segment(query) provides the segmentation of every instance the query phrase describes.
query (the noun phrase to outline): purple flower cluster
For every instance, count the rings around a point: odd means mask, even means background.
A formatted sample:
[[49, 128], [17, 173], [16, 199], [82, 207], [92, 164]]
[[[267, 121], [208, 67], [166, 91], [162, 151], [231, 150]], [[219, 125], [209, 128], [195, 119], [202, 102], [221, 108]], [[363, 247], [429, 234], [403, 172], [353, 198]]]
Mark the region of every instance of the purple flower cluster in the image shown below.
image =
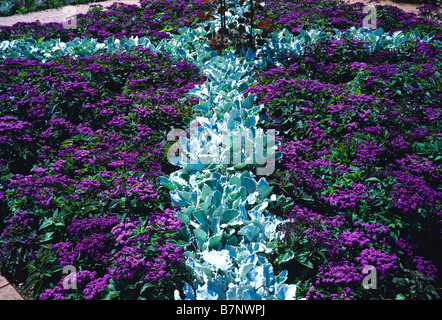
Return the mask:
[[[0, 205], [16, 210], [4, 213], [6, 217], [0, 229], [1, 269], [38, 268], [37, 264], [55, 263], [51, 270], [56, 270], [58, 266], [74, 265], [86, 277], [86, 271], [92, 271], [75, 292], [67, 291], [58, 283], [60, 275], [53, 272], [50, 285], [45, 281], [34, 295], [43, 299], [99, 299], [108, 294], [125, 299], [131, 294], [126, 290], [141, 283], [152, 284], [153, 289], [143, 291], [146, 297], [165, 290], [172, 295], [166, 282], [175, 278], [183, 260], [183, 250], [176, 244], [175, 235], [182, 226], [171, 209], [158, 210], [159, 203], [164, 201], [165, 192], [158, 187], [157, 178], [171, 169], [165, 158], [166, 138], [164, 134], [164, 127], [184, 127], [183, 120], [197, 100], [193, 99], [186, 100], [186, 92], [205, 80], [192, 64], [183, 61], [173, 62], [167, 57], [141, 48], [122, 53], [98, 55], [79, 59], [63, 57], [47, 63], [41, 63], [24, 59], [7, 59], [1, 62], [0, 73], [0, 140], [8, 143], [9, 148], [0, 148], [1, 178]], [[111, 282], [121, 286], [116, 294], [107, 285]], [[132, 87], [133, 80], [143, 79]], [[142, 216], [149, 216], [146, 222]], [[121, 217], [131, 217], [127, 221]]]
[[419, 208], [432, 207], [438, 204], [442, 203], [442, 193], [435, 190], [424, 180], [422, 178], [409, 174], [401, 172], [392, 172], [396, 177], [397, 182], [393, 188], [391, 194], [392, 199], [391, 200], [392, 206], [404, 213], [409, 213], [416, 212]]
[[[279, 163], [282, 174], [275, 178], [276, 191], [294, 200], [292, 208], [285, 216], [284, 232], [286, 245], [291, 247], [299, 264], [305, 266], [307, 275], [298, 277], [307, 286], [299, 292], [310, 299], [395, 298], [398, 293], [420, 298], [419, 293], [410, 293], [410, 289], [394, 284], [405, 278], [418, 286], [431, 286], [428, 277], [436, 281], [440, 276], [440, 227], [441, 223], [440, 158], [440, 105], [436, 101], [441, 93], [440, 88], [432, 84], [435, 71], [441, 72], [441, 47], [431, 42], [406, 43], [402, 49], [370, 53], [363, 49], [363, 42], [345, 40], [335, 41], [327, 39], [318, 44], [306, 49], [303, 58], [289, 57], [280, 66], [258, 73], [258, 82], [246, 92], [257, 96], [258, 103], [264, 103], [265, 127], [279, 130], [281, 143], [278, 148], [282, 155]], [[375, 266], [383, 292], [362, 289], [363, 268], [368, 265]], [[428, 56], [431, 61], [425, 61], [417, 52]]]
[[[82, 270], [76, 274], [78, 289], [86, 300], [100, 298], [106, 291], [110, 280], [116, 283], [134, 283], [138, 281], [145, 283], [159, 283], [174, 276], [171, 269], [183, 263], [183, 250], [170, 241], [175, 240], [169, 236], [167, 240], [162, 237], [171, 231], [178, 231], [182, 226], [182, 222], [177, 219], [172, 210], [167, 209], [163, 211], [154, 211], [143, 224], [139, 218], [126, 218], [122, 223], [116, 215], [109, 215], [91, 218], [74, 219], [66, 229], [68, 234], [68, 241], [56, 243], [51, 248], [56, 254], [60, 265], [78, 265], [89, 270]], [[70, 289], [64, 289], [62, 280], [54, 288], [45, 290], [38, 298], [43, 300], [54, 299], [65, 299], [67, 295], [71, 294]]]
[[[359, 290], [364, 277], [363, 270], [365, 266], [372, 266], [377, 270], [378, 279], [388, 283], [392, 278], [401, 274], [399, 264], [407, 263], [424, 276], [435, 277], [437, 271], [433, 263], [416, 254], [415, 247], [400, 237], [396, 242], [391, 235], [391, 229], [380, 223], [361, 223], [357, 221], [350, 225], [342, 215], [337, 215], [331, 218], [314, 212], [312, 210], [295, 205], [290, 213], [286, 218], [283, 228], [286, 237], [285, 241], [292, 243], [295, 254], [308, 248], [310, 254], [321, 251], [327, 262], [319, 265], [314, 283], [310, 283], [310, 288], [305, 295], [309, 299], [322, 299], [326, 297], [324, 292], [329, 292], [329, 298], [333, 299], [338, 298], [336, 291], [344, 290], [349, 293], [355, 290]], [[342, 295], [341, 299], [347, 299], [352, 296]]]
[[[0, 119], [0, 142], [9, 144], [9, 148], [1, 148], [0, 157], [6, 159], [6, 166], [16, 175], [11, 178], [9, 190], [14, 190], [13, 198], [26, 197], [26, 202], [49, 208], [55, 206], [54, 201], [85, 201], [88, 196], [99, 201], [121, 197], [136, 198], [143, 202], [149, 202], [159, 197], [154, 183], [157, 176], [164, 174], [164, 167], [168, 167], [163, 150], [167, 143], [165, 137], [157, 132], [166, 126], [181, 125], [183, 113], [197, 101], [181, 102], [185, 94], [203, 79], [192, 64], [182, 61], [171, 63], [169, 57], [163, 57], [145, 48], [124, 53], [100, 55], [75, 60], [67, 57], [47, 63], [40, 63], [23, 59], [6, 59], [2, 64], [0, 75], [6, 82], [0, 84], [0, 96], [2, 100], [2, 114], [8, 114]], [[149, 80], [135, 90], [125, 86], [115, 87], [115, 78], [129, 79], [137, 75]], [[120, 76], [121, 63], [132, 71]], [[28, 172], [38, 162], [39, 172]], [[34, 107], [42, 111], [38, 114], [28, 112]], [[83, 83], [83, 87], [73, 88], [72, 83]], [[71, 139], [71, 143], [60, 145], [67, 139]], [[100, 172], [105, 172], [106, 177], [100, 178]], [[61, 76], [55, 78], [51, 72], [55, 72]]]
[[[84, 296], [84, 300], [92, 300], [98, 298], [105, 290], [108, 284], [109, 279], [109, 275], [107, 274], [100, 278], [97, 278], [97, 271], [82, 270], [75, 274], [75, 278], [77, 286], [83, 288], [81, 292]], [[63, 279], [61, 279], [54, 288], [46, 289], [39, 297], [40, 300], [66, 300], [66, 295], [70, 290], [63, 287]]]
[[362, 268], [368, 265], [374, 266], [379, 275], [379, 279], [382, 280], [388, 275], [392, 273], [393, 271], [398, 269], [398, 257], [394, 254], [388, 254], [380, 250], [373, 247], [368, 248], [361, 251], [360, 256], [355, 258], [355, 261], [361, 264]]
[[372, 165], [379, 159], [379, 155], [383, 153], [385, 149], [378, 147], [375, 143], [367, 141], [359, 141], [358, 148], [356, 152], [355, 159], [355, 164], [359, 165], [362, 169], [363, 168], [368, 165]]
[[[167, 57], [140, 48], [132, 51], [76, 59], [62, 57], [48, 63], [10, 58], [0, 63], [0, 146], [1, 172], [0, 206], [14, 208], [4, 220], [0, 236], [0, 263], [2, 268], [25, 267], [31, 270], [54, 260], [53, 270], [60, 266], [73, 265], [77, 267], [78, 290], [64, 289], [58, 273], [44, 281], [43, 292], [36, 293], [40, 299], [95, 299], [147, 292], [145, 284], [167, 292], [169, 280], [180, 281], [177, 270], [183, 261], [183, 250], [177, 245], [175, 235], [182, 225], [171, 209], [158, 210], [163, 194], [156, 184], [157, 178], [171, 168], [165, 162], [164, 128], [180, 125], [198, 100], [184, 97], [188, 91], [205, 80], [191, 64], [183, 61], [173, 62]], [[406, 278], [418, 288], [428, 288], [425, 277], [437, 278], [440, 267], [440, 234], [442, 194], [440, 190], [441, 96], [438, 76], [441, 72], [441, 46], [432, 41], [409, 41], [397, 50], [368, 52], [363, 41], [330, 38], [306, 49], [303, 57], [289, 56], [276, 68], [257, 73], [259, 81], [244, 94], [255, 94], [259, 103], [264, 105], [265, 125], [280, 131], [281, 173], [273, 182], [277, 190], [294, 200], [282, 226], [285, 245], [293, 250], [297, 262], [309, 269], [302, 281], [308, 284], [305, 294], [308, 299], [351, 299], [372, 296], [361, 288], [364, 266], [371, 265], [377, 269], [387, 299], [401, 291], [413, 295], [409, 288], [398, 288], [399, 279]], [[161, 30], [193, 25], [196, 15], [208, 5], [200, 0], [185, 1], [141, 0], [141, 8], [117, 3], [105, 9], [98, 6], [77, 17], [78, 29], [66, 31], [61, 24], [18, 24], [0, 29], [8, 40], [25, 36], [70, 39], [80, 36], [99, 38], [133, 36], [148, 36], [155, 41], [169, 36]], [[304, 0], [300, 1], [274, 1], [264, 4], [276, 27], [284, 27], [296, 34], [300, 29], [361, 27], [364, 16], [362, 3], [349, 5], [331, 1]], [[390, 31], [429, 27], [439, 29], [441, 24], [388, 6], [378, 6], [378, 26]]]
[[[352, 27], [359, 28], [363, 26], [363, 21], [366, 15], [363, 11], [365, 4], [361, 2], [350, 4], [345, 3], [341, 1], [324, 1], [304, 0], [295, 2], [289, 1], [270, 1], [265, 3], [265, 8], [266, 12], [270, 12], [277, 26], [281, 28], [285, 28], [294, 33], [299, 32], [299, 29], [306, 29], [322, 27], [328, 27], [342, 30]], [[431, 19], [442, 14], [433, 7], [426, 7], [422, 6], [420, 14], [410, 13], [404, 11], [394, 6], [386, 5], [376, 5], [378, 16], [383, 16], [377, 19], [377, 27], [382, 28], [387, 31], [412, 30], [423, 24], [437, 26], [441, 23]], [[431, 10], [432, 14], [428, 14]]]
[[318, 278], [315, 284], [319, 286], [320, 285], [325, 284], [323, 285], [331, 284], [339, 286], [346, 286], [352, 283], [361, 283], [363, 278], [362, 273], [358, 272], [354, 264], [344, 260], [337, 262], [331, 262], [329, 266], [321, 265], [318, 270], [319, 274]]
[[[7, 252], [14, 255], [17, 255], [20, 247], [23, 246], [27, 247], [29, 246], [33, 246], [40, 243], [40, 237], [31, 232], [38, 226], [38, 221], [36, 216], [26, 210], [16, 210], [13, 215], [9, 216], [11, 217], [5, 221], [5, 226], [0, 235], [0, 239], [4, 239], [6, 240], [2, 243], [4, 247], [0, 246], [0, 251]], [[17, 235], [13, 242], [8, 236], [12, 234]]]
[[321, 198], [332, 207], [336, 207], [342, 210], [349, 208], [353, 208], [357, 206], [358, 200], [364, 198], [368, 191], [366, 185], [359, 183], [355, 183], [351, 182], [349, 188], [342, 188], [340, 184], [335, 186], [334, 192], [321, 195]]

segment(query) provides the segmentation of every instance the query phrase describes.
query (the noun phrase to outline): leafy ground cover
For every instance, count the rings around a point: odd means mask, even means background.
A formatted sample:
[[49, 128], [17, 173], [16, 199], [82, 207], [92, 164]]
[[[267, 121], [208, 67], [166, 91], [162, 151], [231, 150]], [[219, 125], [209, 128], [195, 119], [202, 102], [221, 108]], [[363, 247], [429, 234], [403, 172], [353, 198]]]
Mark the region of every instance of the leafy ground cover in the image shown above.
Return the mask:
[[[441, 64], [440, 23], [389, 7], [378, 9], [378, 25], [391, 34], [400, 29], [434, 36], [431, 41], [409, 40], [395, 49], [367, 50], [367, 42], [345, 37], [327, 37], [305, 48], [302, 55], [288, 55], [278, 63], [269, 62], [264, 69], [255, 68], [256, 81], [244, 94], [257, 96], [255, 103], [263, 106], [259, 128], [278, 130], [279, 150], [282, 154], [275, 173], [267, 178], [280, 202], [268, 210], [285, 221], [279, 228], [283, 238], [273, 244], [280, 255], [271, 263], [276, 272], [287, 268], [289, 283], [298, 284], [297, 297], [311, 299], [434, 299], [440, 284], [440, 222], [442, 195], [440, 184], [442, 139], [440, 130]], [[192, 275], [184, 263], [183, 221], [177, 218], [166, 189], [158, 178], [177, 169], [166, 161], [168, 129], [187, 126], [188, 120], [198, 114], [193, 107], [202, 101], [186, 94], [207, 80], [195, 65], [142, 47], [121, 52], [99, 52], [86, 58], [58, 57], [47, 62], [16, 57], [3, 59], [0, 70], [0, 160], [2, 164], [0, 192], [0, 271], [25, 281], [33, 296], [40, 299], [171, 299], [175, 290], [192, 281]], [[65, 30], [60, 24], [17, 24], [12, 27], [1, 27], [1, 40], [21, 39], [25, 37], [71, 40], [77, 37], [105, 40], [109, 37], [146, 36], [156, 43], [173, 35], [182, 27], [195, 27], [202, 21], [196, 16], [211, 4], [206, 1], [159, 1], [141, 1], [141, 7], [114, 4], [108, 12], [98, 7], [78, 17], [78, 29]], [[343, 30], [362, 26], [362, 5], [345, 5], [338, 1], [279, 1], [265, 3], [266, 16], [257, 16], [258, 22], [272, 17], [277, 30], [285, 28], [295, 35], [301, 34], [301, 29]], [[230, 186], [206, 182], [214, 188], [235, 192], [232, 199], [257, 188], [268, 196], [268, 184], [262, 180], [255, 186], [250, 176], [242, 174], [229, 180]], [[78, 290], [65, 290], [60, 273], [65, 265], [82, 266], [77, 275]], [[378, 290], [368, 290], [361, 286], [364, 265], [373, 265], [378, 273]], [[244, 238], [258, 237], [253, 226], [241, 230]], [[227, 252], [223, 250], [223, 268], [231, 268]], [[228, 249], [239, 256], [246, 257], [247, 249]], [[270, 274], [270, 265], [262, 261], [262, 269]], [[211, 252], [203, 258], [213, 261], [217, 256]], [[199, 177], [203, 182], [213, 180], [206, 174]], [[253, 267], [246, 265], [241, 269], [244, 274]], [[223, 235], [213, 241], [218, 248]], [[247, 181], [243, 193], [240, 181]]]

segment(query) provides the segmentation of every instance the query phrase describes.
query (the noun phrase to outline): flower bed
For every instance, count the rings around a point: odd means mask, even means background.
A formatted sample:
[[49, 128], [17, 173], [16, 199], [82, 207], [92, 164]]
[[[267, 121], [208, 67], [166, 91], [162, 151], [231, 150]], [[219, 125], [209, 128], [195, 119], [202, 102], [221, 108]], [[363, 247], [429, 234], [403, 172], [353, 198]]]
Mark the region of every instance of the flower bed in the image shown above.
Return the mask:
[[[36, 299], [168, 299], [185, 297], [189, 299], [364, 299], [368, 298], [431, 299], [437, 296], [435, 279], [440, 278], [440, 215], [442, 206], [440, 140], [441, 56], [440, 23], [419, 18], [409, 25], [422, 31], [403, 35], [392, 32], [404, 17], [390, 16], [394, 24], [381, 21], [386, 31], [366, 32], [347, 27], [360, 25], [362, 7], [343, 5], [336, 1], [279, 2], [266, 4], [269, 14], [280, 17], [274, 37], [255, 53], [247, 51], [245, 56], [235, 56], [229, 46], [221, 57], [204, 42], [203, 33], [217, 25], [217, 14], [205, 26], [195, 17], [208, 1], [178, 2], [161, 11], [161, 1], [142, 3], [142, 9], [115, 4], [110, 14], [98, 8], [81, 17], [78, 30], [64, 30], [59, 25], [18, 24], [10, 28], [10, 40], [24, 37], [99, 38], [82, 42], [87, 48], [73, 42], [20, 40], [2, 45], [0, 76], [0, 140], [1, 178], [0, 270], [25, 281]], [[228, 167], [221, 162], [172, 165], [166, 160], [168, 130], [187, 127], [193, 118], [211, 132], [214, 145], [219, 134], [230, 133], [236, 128], [252, 130], [256, 136], [264, 130], [276, 129], [281, 156], [273, 175], [255, 179], [253, 162]], [[379, 290], [363, 289], [364, 267], [376, 268]], [[60, 274], [64, 266], [76, 266], [77, 290], [72, 290]], [[117, 30], [111, 27], [138, 17], [145, 13], [146, 19]], [[182, 19], [171, 11], [178, 6], [186, 13]], [[130, 35], [147, 36], [150, 40], [123, 38]], [[193, 28], [176, 29], [169, 27], [174, 23]], [[67, 55], [49, 54], [59, 50]], [[32, 49], [20, 48], [26, 42]], [[194, 146], [203, 142], [193, 139]]]
[[[436, 292], [432, 281], [436, 276], [435, 264], [440, 265], [440, 220], [442, 197], [440, 186], [441, 162], [441, 111], [440, 98], [441, 46], [430, 42], [415, 41], [393, 51], [366, 52], [361, 41], [329, 40], [308, 48], [302, 57], [289, 59], [281, 66], [260, 73], [257, 84], [246, 92], [258, 95], [259, 101], [267, 106], [262, 113], [267, 117], [263, 127], [278, 129], [282, 144], [279, 148], [283, 155], [274, 185], [279, 192], [291, 199], [284, 212], [287, 222], [283, 227], [287, 247], [294, 252], [298, 265], [293, 265], [297, 273], [308, 275], [302, 278], [307, 298], [390, 298], [401, 297], [421, 299]], [[363, 265], [375, 265], [379, 275], [379, 290], [374, 293], [361, 287]], [[417, 289], [410, 292], [410, 285]]]
[[[2, 203], [13, 209], [14, 215], [3, 213], [2, 250], [2, 267], [9, 271], [19, 270], [26, 265], [29, 271], [28, 285], [36, 285], [36, 294], [50, 282], [62, 265], [82, 265], [85, 277], [81, 282], [84, 298], [104, 297], [131, 288], [151, 298], [165, 293], [166, 283], [158, 288], [156, 284], [177, 274], [171, 271], [179, 267], [183, 254], [174, 237], [179, 228], [179, 222], [169, 209], [165, 208], [167, 196], [157, 183], [157, 178], [171, 170], [165, 155], [167, 127], [182, 125], [183, 118], [191, 113], [192, 99], [185, 98], [185, 93], [204, 80], [192, 65], [183, 61], [174, 63], [167, 57], [142, 48], [122, 53], [97, 55], [80, 59], [65, 57], [46, 63], [17, 58], [4, 60], [1, 67], [2, 82], [0, 92], [2, 97], [1, 138], [2, 179], [4, 184], [1, 191]], [[133, 257], [140, 258], [137, 272], [123, 269], [124, 261]], [[56, 286], [51, 296], [47, 291], [40, 298], [60, 298], [62, 291]], [[105, 286], [93, 294], [87, 287], [90, 281]], [[161, 271], [157, 277], [146, 276], [145, 270]], [[113, 269], [124, 274], [110, 277]], [[109, 281], [115, 281], [111, 291]], [[141, 259], [149, 256], [149, 261]]]

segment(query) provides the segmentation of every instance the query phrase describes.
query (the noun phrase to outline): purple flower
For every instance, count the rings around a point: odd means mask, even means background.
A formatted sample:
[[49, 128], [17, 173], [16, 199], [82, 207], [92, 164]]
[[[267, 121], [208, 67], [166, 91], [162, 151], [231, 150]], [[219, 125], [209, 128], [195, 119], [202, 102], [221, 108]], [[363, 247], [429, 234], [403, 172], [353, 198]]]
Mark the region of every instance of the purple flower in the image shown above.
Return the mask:
[[368, 192], [368, 187], [361, 183], [355, 183], [351, 180], [349, 188], [345, 188], [340, 185], [335, 185], [336, 191], [324, 194], [321, 194], [321, 198], [332, 207], [336, 207], [341, 210], [349, 208], [353, 208], [357, 206], [357, 201], [365, 197]]
[[394, 207], [405, 213], [415, 212], [420, 208], [430, 207], [442, 202], [442, 193], [435, 190], [424, 180], [422, 178], [409, 174], [398, 171], [394, 173], [396, 177], [396, 183], [393, 188], [391, 194], [392, 199], [391, 202]]
[[379, 249], [375, 249], [374, 247], [370, 247], [361, 251], [361, 255], [354, 260], [361, 264], [361, 271], [366, 265], [371, 265], [375, 267], [377, 272], [380, 274], [379, 279], [384, 279], [394, 271], [398, 269], [398, 257], [394, 254], [388, 254], [383, 252]]
[[95, 279], [88, 283], [83, 291], [84, 297], [85, 295], [85, 300], [91, 300], [99, 297], [100, 294], [105, 291], [106, 287], [107, 288], [110, 277], [110, 275], [106, 273], [103, 277], [96, 279]]
[[359, 272], [354, 264], [344, 260], [338, 262], [331, 262], [329, 266], [325, 265], [321, 265], [318, 272], [319, 272], [318, 277], [316, 283], [318, 285], [323, 284], [344, 285], [348, 285], [352, 283], [361, 283], [363, 277], [361, 272]]

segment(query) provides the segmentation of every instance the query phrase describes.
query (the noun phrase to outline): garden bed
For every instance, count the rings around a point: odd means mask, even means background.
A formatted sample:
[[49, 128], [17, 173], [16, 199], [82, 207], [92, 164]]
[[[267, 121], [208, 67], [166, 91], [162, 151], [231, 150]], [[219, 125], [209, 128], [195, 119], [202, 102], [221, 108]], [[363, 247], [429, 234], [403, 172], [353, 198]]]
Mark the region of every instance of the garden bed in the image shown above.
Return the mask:
[[[212, 5], [209, 1], [140, 1], [140, 7], [116, 3], [106, 10], [97, 7], [77, 16], [77, 29], [65, 29], [59, 22], [44, 25], [19, 23], [11, 27], [0, 27], [2, 44], [0, 51], [0, 273], [23, 282], [33, 299], [171, 299], [175, 298], [262, 299], [436, 299], [440, 295], [441, 263], [440, 248], [442, 143], [441, 122], [442, 23], [389, 7], [378, 6], [378, 32], [360, 30], [365, 13], [361, 4], [348, 5], [338, 1], [269, 1], [255, 18], [261, 29], [273, 26], [266, 40], [266, 49], [236, 51], [230, 42], [220, 56], [201, 35], [217, 27], [218, 15], [206, 16]], [[274, 172], [262, 178], [253, 173], [254, 165], [229, 166], [171, 165], [169, 130], [188, 127], [193, 118], [211, 130], [231, 130], [234, 126], [263, 131], [277, 130], [279, 157]], [[377, 291], [363, 288], [365, 266], [372, 266], [377, 272]], [[66, 267], [75, 267], [77, 289], [66, 282]]]

